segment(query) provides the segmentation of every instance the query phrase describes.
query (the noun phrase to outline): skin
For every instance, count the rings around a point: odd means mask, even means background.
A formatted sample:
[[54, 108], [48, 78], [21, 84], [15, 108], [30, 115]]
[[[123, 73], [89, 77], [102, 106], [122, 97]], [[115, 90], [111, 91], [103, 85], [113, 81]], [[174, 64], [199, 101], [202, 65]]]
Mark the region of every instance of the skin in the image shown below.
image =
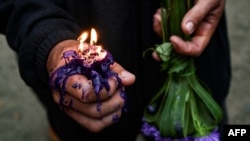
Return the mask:
[[[110, 91], [108, 92], [103, 88], [100, 93], [100, 99], [102, 102], [100, 111], [97, 110], [97, 98], [93, 88], [90, 80], [88, 80], [85, 76], [81, 75], [72, 75], [68, 80], [66, 84], [66, 94], [64, 98], [63, 108], [66, 114], [77, 122], [84, 127], [88, 129], [93, 132], [98, 132], [108, 126], [114, 123], [113, 116], [117, 116], [120, 117], [122, 113], [122, 108], [124, 105], [124, 99], [120, 95], [120, 89], [117, 88], [117, 84], [116, 79], [112, 78], [109, 79]], [[61, 66], [65, 65], [65, 61], [62, 57], [64, 52], [69, 50], [73, 50], [77, 51], [78, 44], [80, 43], [76, 40], [65, 40], [56, 45], [52, 50], [49, 55], [47, 63], [47, 69], [50, 75]], [[115, 63], [111, 66], [111, 70], [117, 73], [121, 79], [123, 86], [128, 86], [134, 83], [135, 79], [134, 75], [127, 71], [121, 66], [117, 63]], [[55, 102], [59, 105], [59, 101], [60, 97], [59, 91], [53, 89], [52, 93]], [[72, 88], [72, 84], [79, 83], [82, 85], [81, 89], [76, 89]], [[82, 90], [85, 90], [84, 99], [82, 96]], [[70, 101], [74, 102], [71, 106]]]
[[[117, 84], [115, 78], [110, 78], [109, 82], [111, 89], [108, 93], [104, 88], [100, 93], [100, 98], [102, 102], [101, 111], [97, 111], [97, 100], [90, 81], [86, 77], [82, 75], [74, 75], [69, 78], [66, 85], [66, 91], [67, 91], [63, 107], [66, 114], [77, 122], [84, 127], [88, 129], [93, 132], [98, 132], [105, 128], [114, 123], [113, 119], [112, 121], [113, 116], [118, 116], [118, 119], [121, 115], [121, 110], [124, 105], [124, 101], [120, 95], [119, 89], [117, 89]], [[209, 41], [216, 28], [224, 9], [225, 1], [223, 0], [196, 0], [195, 6], [189, 11], [187, 13], [183, 19], [181, 26], [185, 34], [193, 34], [191, 41], [184, 41], [179, 37], [174, 35], [170, 37], [170, 40], [173, 45], [175, 50], [180, 54], [194, 56], [198, 56], [202, 53]], [[57, 69], [61, 66], [65, 65], [65, 61], [61, 58], [64, 52], [68, 50], [73, 50], [77, 51], [77, 49], [79, 42], [76, 40], [66, 40], [59, 43], [53, 48], [48, 57], [47, 62], [47, 70], [50, 75]], [[133, 84], [135, 80], [135, 76], [129, 72], [125, 70], [122, 66], [116, 63], [111, 66], [112, 70], [118, 74], [122, 81], [123, 86], [128, 86]], [[161, 24], [160, 11], [158, 10], [154, 16], [154, 22], [153, 27], [156, 33], [161, 37]], [[58, 91], [53, 90], [53, 97], [55, 102], [59, 105], [59, 100], [60, 96]], [[81, 90], [72, 89], [72, 85], [77, 82], [82, 84]], [[82, 97], [82, 88], [86, 91], [84, 99]], [[154, 52], [153, 56], [156, 60], [160, 60]], [[74, 101], [71, 107], [70, 105], [70, 101]]]
[[[175, 35], [170, 36], [170, 40], [176, 52], [183, 55], [193, 56], [197, 56], [201, 55], [203, 51], [206, 47], [214, 32], [217, 26], [222, 14], [225, 7], [225, 0], [196, 0], [194, 6], [187, 12], [182, 21], [181, 26], [182, 29], [184, 33], [188, 35], [192, 34], [192, 37], [191, 41], [185, 41], [179, 37]], [[161, 29], [161, 22], [160, 9], [158, 9], [155, 14], [153, 19], [154, 21], [153, 27], [156, 33], [157, 33], [160, 37], [162, 32]], [[160, 60], [159, 59], [154, 51], [153, 56], [156, 60]]]

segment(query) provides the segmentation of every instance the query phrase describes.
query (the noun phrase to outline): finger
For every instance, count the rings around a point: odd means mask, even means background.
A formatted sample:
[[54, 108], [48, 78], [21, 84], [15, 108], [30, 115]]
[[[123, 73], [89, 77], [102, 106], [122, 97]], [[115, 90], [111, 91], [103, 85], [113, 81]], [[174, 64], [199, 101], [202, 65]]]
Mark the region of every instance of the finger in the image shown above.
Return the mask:
[[195, 5], [185, 16], [182, 23], [182, 27], [183, 31], [189, 34], [193, 33], [191, 41], [184, 41], [180, 38], [176, 36], [171, 36], [170, 39], [171, 42], [176, 51], [180, 54], [192, 56], [197, 56], [201, 55], [201, 54], [206, 47], [214, 32], [216, 28], [223, 10], [224, 3], [221, 1], [203, 1], [199, 0]]
[[161, 9], [160, 8], [158, 9], [157, 10], [153, 17], [153, 28], [156, 33], [159, 37], [162, 37], [161, 20]]
[[152, 57], [157, 61], [161, 61], [161, 60], [157, 54], [156, 51], [153, 51], [152, 53]]
[[112, 77], [109, 78], [108, 81], [110, 87], [111, 88], [107, 91], [105, 87], [97, 94], [95, 93], [93, 85], [91, 80], [89, 80], [83, 75], [74, 75], [68, 78], [67, 84], [66, 91], [75, 98], [81, 101], [86, 102], [92, 102], [97, 101], [97, 99], [102, 101], [107, 99], [111, 97], [114, 93], [116, 90], [118, 85], [116, 79]]
[[207, 36], [196, 36], [191, 39], [191, 41], [185, 41], [179, 37], [177, 36], [171, 36], [170, 40], [176, 52], [183, 55], [193, 56], [197, 56], [201, 55], [201, 54], [205, 48], [209, 40], [209, 37]]
[[[101, 101], [90, 103], [84, 103], [67, 94], [63, 97], [63, 102], [61, 106], [62, 106], [74, 109], [74, 110], [87, 116], [93, 118], [101, 118], [118, 110], [123, 108], [125, 104], [125, 102], [123, 98], [121, 97], [120, 92], [122, 91], [117, 91], [115, 95], [111, 98], [110, 99], [105, 101]], [[57, 94], [58, 95], [54, 95], [54, 100], [59, 104], [61, 97]]]
[[98, 132], [107, 127], [117, 122], [118, 120], [121, 116], [121, 110], [119, 110], [114, 113], [112, 113], [102, 118], [97, 118], [99, 119], [93, 118], [91, 118], [80, 113], [76, 111], [69, 108], [66, 108], [65, 111], [65, 113], [77, 122], [82, 126], [93, 132]]
[[197, 0], [197, 2], [185, 15], [182, 21], [182, 27], [183, 31], [187, 34], [192, 34], [195, 30], [209, 13], [221, 3], [216, 0], [211, 1], [201, 0]]
[[117, 73], [121, 79], [123, 85], [126, 86], [132, 85], [135, 81], [135, 75], [125, 70], [122, 66], [115, 62], [112, 66], [111, 64], [111, 70]]

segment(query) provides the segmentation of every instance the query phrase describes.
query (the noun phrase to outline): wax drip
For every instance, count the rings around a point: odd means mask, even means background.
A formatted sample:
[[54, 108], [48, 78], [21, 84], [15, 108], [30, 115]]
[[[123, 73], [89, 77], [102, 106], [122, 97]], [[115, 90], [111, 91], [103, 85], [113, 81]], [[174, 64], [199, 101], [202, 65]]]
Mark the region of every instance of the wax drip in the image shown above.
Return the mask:
[[115, 113], [112, 117], [112, 121], [114, 122], [118, 122], [119, 118], [120, 117], [116, 114]]
[[[49, 80], [50, 87], [53, 89], [59, 90], [60, 94], [59, 104], [62, 106], [66, 92], [66, 83], [69, 77], [73, 75], [78, 74], [84, 75], [90, 80], [92, 80], [92, 85], [94, 88], [95, 93], [97, 97], [97, 111], [101, 111], [101, 102], [99, 92], [100, 94], [101, 89], [105, 88], [108, 92], [110, 89], [110, 87], [108, 82], [108, 78], [112, 77], [116, 78], [116, 80], [118, 84], [118, 88], [122, 89], [122, 85], [121, 80], [118, 75], [118, 74], [114, 72], [110, 69], [110, 64], [111, 66], [114, 62], [112, 56], [108, 51], [107, 54], [103, 59], [98, 61], [94, 61], [92, 64], [88, 64], [86, 67], [83, 62], [87, 61], [77, 56], [77, 52], [72, 50], [69, 50], [64, 53], [62, 58], [65, 59], [65, 65], [62, 66], [55, 71], [51, 76]], [[120, 90], [120, 96], [124, 99], [125, 103], [127, 103], [127, 99], [126, 94], [124, 90]], [[79, 83], [75, 83], [71, 86], [74, 88], [80, 88], [82, 87]], [[85, 98], [85, 92], [83, 89], [82, 94], [82, 98]], [[126, 107], [124, 105], [123, 111], [127, 111]]]

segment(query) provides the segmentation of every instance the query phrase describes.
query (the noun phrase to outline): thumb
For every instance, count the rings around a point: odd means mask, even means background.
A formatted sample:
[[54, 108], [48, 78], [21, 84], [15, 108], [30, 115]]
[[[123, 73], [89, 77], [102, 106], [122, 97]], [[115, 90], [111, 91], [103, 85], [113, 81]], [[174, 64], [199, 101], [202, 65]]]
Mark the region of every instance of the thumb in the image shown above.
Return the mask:
[[192, 34], [195, 30], [197, 26], [201, 23], [211, 10], [217, 6], [218, 6], [218, 2], [217, 4], [216, 1], [198, 0], [197, 0], [195, 4], [185, 15], [182, 21], [182, 30], [187, 34]]
[[111, 67], [111, 70], [117, 73], [121, 79], [123, 85], [126, 86], [132, 85], [135, 81], [136, 77], [135, 79], [135, 75], [124, 69], [122, 66], [115, 62]]

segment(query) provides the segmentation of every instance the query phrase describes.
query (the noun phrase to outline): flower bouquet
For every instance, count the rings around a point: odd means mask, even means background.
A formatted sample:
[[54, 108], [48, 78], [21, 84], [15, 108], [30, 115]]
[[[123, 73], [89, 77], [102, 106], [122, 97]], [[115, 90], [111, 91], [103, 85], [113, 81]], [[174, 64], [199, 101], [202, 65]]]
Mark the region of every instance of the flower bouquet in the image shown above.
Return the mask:
[[165, 71], [168, 75], [162, 87], [149, 103], [144, 112], [143, 123], [141, 130], [144, 135], [152, 137], [156, 141], [215, 141], [219, 141], [218, 125], [222, 118], [222, 111], [220, 107], [212, 97], [211, 92], [208, 88], [198, 77], [195, 72], [195, 66], [193, 57], [177, 54], [172, 48], [169, 38], [172, 35], [177, 35], [181, 37], [185, 40], [190, 40], [189, 36], [184, 34], [181, 29], [181, 22], [183, 17], [193, 4], [193, 0], [162, 0], [161, 14], [162, 18], [162, 30], [163, 42], [161, 45], [157, 45], [154, 49], [162, 61], [162, 71]]

